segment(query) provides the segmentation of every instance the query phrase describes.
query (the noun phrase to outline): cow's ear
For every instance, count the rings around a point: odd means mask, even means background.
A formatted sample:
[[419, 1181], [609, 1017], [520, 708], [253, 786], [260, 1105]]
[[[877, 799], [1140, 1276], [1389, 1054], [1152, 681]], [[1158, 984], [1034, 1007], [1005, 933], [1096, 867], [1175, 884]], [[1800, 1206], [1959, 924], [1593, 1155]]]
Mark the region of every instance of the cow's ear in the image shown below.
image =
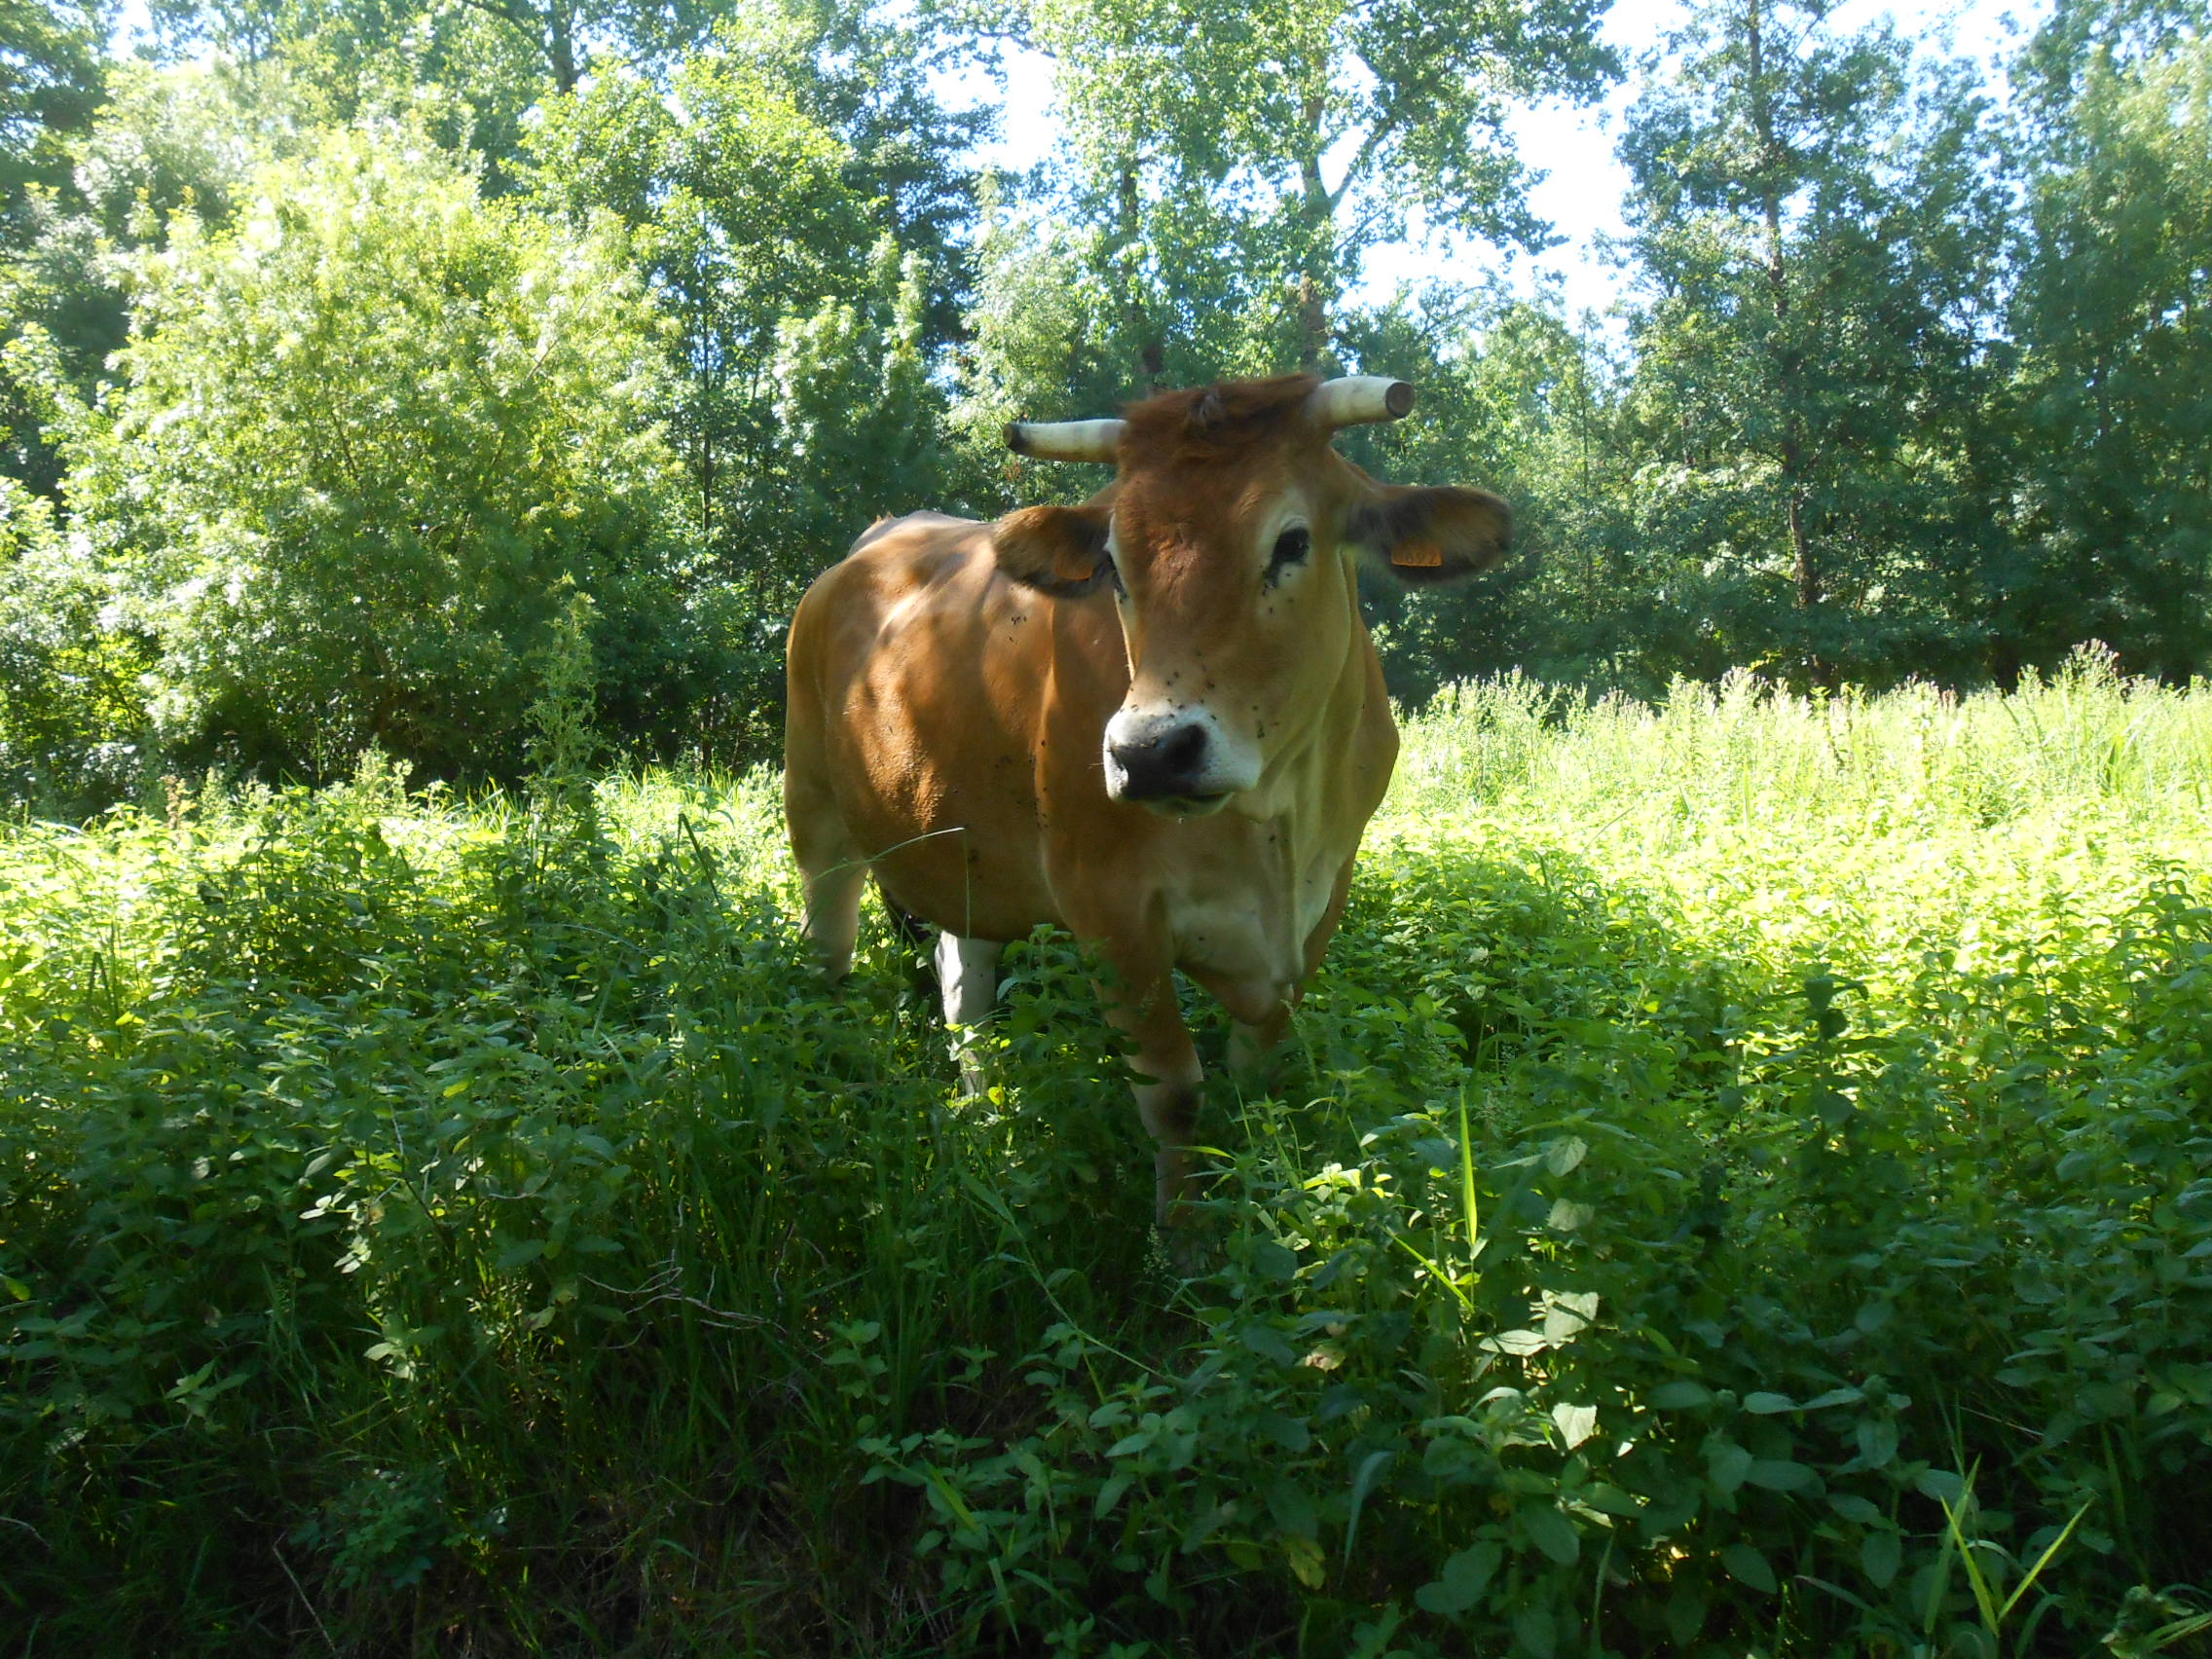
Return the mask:
[[993, 550], [999, 570], [1012, 580], [1055, 597], [1076, 598], [1089, 594], [1112, 579], [1112, 566], [1107, 551], [1108, 525], [1106, 512], [1088, 507], [1038, 506], [1017, 510], [997, 521], [992, 530]]
[[1343, 539], [1363, 548], [1378, 565], [1408, 585], [1427, 585], [1463, 579], [1496, 565], [1510, 547], [1511, 512], [1505, 501], [1486, 492], [1458, 487], [1399, 487], [1372, 485], [1348, 511]]

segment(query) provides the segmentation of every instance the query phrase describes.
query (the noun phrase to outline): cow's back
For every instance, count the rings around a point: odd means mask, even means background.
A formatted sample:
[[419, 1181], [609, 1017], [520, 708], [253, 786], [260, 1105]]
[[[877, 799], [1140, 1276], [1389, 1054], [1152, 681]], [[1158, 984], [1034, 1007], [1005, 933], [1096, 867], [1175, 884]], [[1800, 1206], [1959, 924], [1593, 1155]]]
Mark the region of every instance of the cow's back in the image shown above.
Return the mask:
[[842, 856], [867, 862], [894, 903], [964, 937], [1018, 939], [1041, 921], [1058, 921], [1043, 872], [1036, 772], [1050, 662], [1051, 604], [996, 574], [987, 526], [931, 513], [879, 524], [807, 591], [793, 619], [788, 662], [787, 795], [795, 832], [845, 837]]

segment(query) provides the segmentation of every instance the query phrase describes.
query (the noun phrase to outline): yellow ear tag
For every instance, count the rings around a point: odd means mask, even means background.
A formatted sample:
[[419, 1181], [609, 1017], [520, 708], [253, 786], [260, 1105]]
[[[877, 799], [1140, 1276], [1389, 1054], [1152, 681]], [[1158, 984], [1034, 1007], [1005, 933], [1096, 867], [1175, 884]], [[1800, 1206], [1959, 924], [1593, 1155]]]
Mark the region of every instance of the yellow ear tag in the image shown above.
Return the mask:
[[1440, 568], [1444, 562], [1443, 550], [1439, 544], [1426, 540], [1401, 542], [1392, 549], [1391, 562], [1396, 566], [1418, 568]]

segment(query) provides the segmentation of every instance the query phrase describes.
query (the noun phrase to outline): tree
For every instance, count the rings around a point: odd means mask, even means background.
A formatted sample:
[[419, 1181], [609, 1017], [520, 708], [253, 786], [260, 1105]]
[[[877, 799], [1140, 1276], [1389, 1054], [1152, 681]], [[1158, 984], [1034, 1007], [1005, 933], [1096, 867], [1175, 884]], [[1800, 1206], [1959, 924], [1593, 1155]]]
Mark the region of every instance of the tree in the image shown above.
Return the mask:
[[707, 539], [730, 560], [744, 528], [738, 506], [773, 436], [767, 424], [778, 329], [788, 314], [860, 292], [861, 262], [873, 239], [868, 203], [844, 184], [847, 149], [750, 62], [719, 52], [686, 59], [667, 95], [634, 76], [604, 76], [578, 96], [549, 101], [532, 143], [535, 198], [575, 227], [597, 212], [613, 213], [629, 227], [654, 295], [675, 325], [673, 348], [679, 382], [672, 429], [692, 479], [696, 515]]
[[[432, 66], [424, 81], [471, 60], [480, 71], [507, 51], [520, 51], [535, 77], [558, 92], [571, 92], [600, 67], [664, 64], [706, 36], [714, 10], [693, 0], [150, 0], [150, 16], [167, 53], [182, 55], [209, 46], [234, 63], [254, 64], [303, 55], [340, 74], [368, 63], [413, 59]], [[499, 43], [488, 45], [471, 29], [471, 19], [490, 25]]]
[[172, 750], [318, 777], [371, 744], [446, 776], [509, 772], [520, 762], [523, 718], [568, 589], [597, 600], [603, 702], [630, 711], [682, 679], [683, 510], [656, 416], [665, 396], [651, 319], [612, 228], [573, 236], [478, 195], [471, 174], [422, 142], [391, 132], [331, 135], [304, 159], [264, 167], [228, 232], [202, 232], [184, 217], [165, 249], [137, 259], [133, 340], [122, 357], [127, 380], [103, 409], [75, 412], [68, 497], [128, 599], [125, 621], [156, 645], [154, 716]]
[[188, 210], [200, 226], [218, 229], [228, 222], [234, 198], [257, 165], [295, 141], [288, 132], [271, 130], [235, 98], [224, 75], [203, 64], [161, 68], [135, 61], [115, 65], [107, 80], [109, 97], [86, 131], [71, 135], [64, 146], [69, 187], [34, 190], [18, 220], [19, 248], [0, 270], [0, 339], [20, 343], [20, 349], [0, 352], [0, 419], [8, 427], [0, 469], [58, 502], [62, 461], [44, 425], [52, 388], [83, 404], [95, 401], [109, 359], [126, 342], [129, 323], [118, 256], [162, 242], [171, 218]]
[[106, 805], [133, 785], [145, 719], [137, 679], [149, 665], [141, 643], [102, 626], [102, 614], [114, 598], [112, 586], [81, 542], [56, 529], [52, 502], [0, 476], [0, 799], [58, 815]]
[[22, 244], [18, 221], [35, 191], [66, 189], [69, 173], [68, 137], [87, 129], [102, 97], [102, 52], [108, 19], [98, 0], [0, 0], [0, 217], [10, 249]]
[[1521, 299], [1496, 288], [1451, 304], [1394, 305], [1350, 323], [1348, 341], [1363, 365], [1418, 385], [1419, 419], [1346, 436], [1346, 447], [1364, 464], [1389, 477], [1458, 481], [1495, 491], [1514, 511], [1513, 552], [1501, 566], [1466, 584], [1409, 592], [1395, 583], [1374, 584], [1378, 643], [1393, 694], [1418, 701], [1451, 681], [1521, 670], [1550, 680], [1643, 689], [1629, 662], [1628, 640], [1649, 617], [1635, 579], [1640, 556], [1625, 510], [1634, 460], [1623, 416], [1625, 370], [1592, 317], [1570, 324], [1551, 292]]
[[2040, 37], [2027, 56], [2065, 96], [2045, 99], [2032, 124], [2018, 285], [2008, 316], [2020, 357], [2012, 391], [2017, 469], [1999, 506], [2013, 540], [1990, 578], [1990, 622], [2006, 648], [1999, 672], [2054, 664], [2085, 638], [2111, 645], [2126, 669], [2182, 680], [2212, 667], [2212, 42], [2197, 28], [2131, 42], [2069, 7], [2047, 26], [2088, 40], [2071, 58]]
[[[71, 166], [73, 146], [90, 128], [105, 89], [101, 48], [107, 20], [97, 0], [0, 0], [0, 343], [18, 336], [28, 319], [68, 326], [59, 313], [70, 308], [71, 298], [58, 292], [49, 242], [54, 225], [76, 210]], [[0, 363], [0, 473], [50, 493], [56, 483], [51, 453], [42, 440], [34, 401]]]
[[1628, 251], [1644, 297], [1631, 317], [1638, 361], [1634, 404], [1647, 457], [1637, 489], [1649, 543], [1678, 552], [1677, 603], [1703, 615], [1701, 654], [1675, 667], [1705, 674], [1747, 661], [1770, 664], [1816, 682], [1961, 667], [1952, 596], [1982, 511], [1964, 457], [1986, 401], [2002, 201], [1994, 179], [1985, 104], [1964, 66], [1925, 66], [1887, 27], [1837, 38], [1826, 29], [1826, 0], [1722, 0], [1700, 9], [1677, 42], [1677, 66], [1635, 106], [1621, 149], [1632, 175]]
[[812, 55], [788, 42], [765, 54], [743, 53], [733, 43], [684, 59], [665, 92], [633, 77], [607, 75], [573, 97], [550, 100], [532, 141], [534, 200], [574, 226], [608, 211], [628, 225], [651, 293], [670, 321], [671, 433], [684, 463], [704, 549], [718, 579], [740, 598], [748, 645], [723, 704], [725, 729], [759, 736], [781, 702], [781, 628], [805, 585], [876, 516], [947, 501], [938, 436], [943, 400], [933, 379], [932, 318], [942, 316], [947, 247], [912, 218], [900, 220], [873, 166], [808, 106], [858, 122], [865, 100], [826, 92], [811, 79]]
[[1533, 246], [1544, 234], [1525, 203], [1530, 173], [1514, 152], [1503, 124], [1515, 102], [1549, 97], [1590, 100], [1617, 69], [1594, 34], [1604, 0], [1493, 0], [1445, 7], [1394, 1], [1025, 0], [1014, 25], [1056, 63], [1078, 167], [1070, 204], [1096, 233], [1088, 266], [1120, 312], [1135, 387], [1168, 379], [1179, 335], [1196, 334], [1220, 369], [1323, 365], [1333, 347], [1341, 297], [1373, 245], [1433, 229]]
[[976, 277], [971, 246], [985, 182], [974, 168], [973, 151], [995, 126], [996, 114], [985, 107], [957, 112], [946, 107], [932, 77], [960, 52], [939, 28], [899, 8], [864, 0], [774, 0], [719, 21], [715, 44], [766, 77], [807, 117], [838, 137], [845, 149], [843, 183], [858, 198], [868, 203], [878, 233], [890, 235], [903, 252], [924, 261], [925, 347], [934, 354], [964, 334], [963, 314]]

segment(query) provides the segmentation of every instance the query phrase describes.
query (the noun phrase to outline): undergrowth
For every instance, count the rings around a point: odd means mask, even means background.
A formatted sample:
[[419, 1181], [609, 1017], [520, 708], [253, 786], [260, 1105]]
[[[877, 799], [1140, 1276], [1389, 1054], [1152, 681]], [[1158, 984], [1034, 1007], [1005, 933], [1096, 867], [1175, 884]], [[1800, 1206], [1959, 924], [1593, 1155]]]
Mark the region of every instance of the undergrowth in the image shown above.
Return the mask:
[[770, 778], [623, 777], [466, 802], [408, 792], [381, 765], [321, 794], [175, 789], [167, 812], [0, 834], [0, 1630], [18, 1652], [1321, 1654], [2133, 1656], [2207, 1651], [2212, 1470], [2212, 696], [2122, 683], [2088, 659], [2010, 703], [1908, 692], [1819, 704], [1681, 689], [1665, 710], [1561, 705], [1531, 685], [1470, 687], [1416, 726], [1339, 939], [1271, 1090], [1211, 1084], [1213, 1265], [1181, 1277], [1151, 1238], [1149, 1157], [1074, 948], [1045, 937], [1013, 949], [984, 1099], [964, 1101], [930, 998], [895, 933], [874, 921], [841, 1000], [802, 962]]

